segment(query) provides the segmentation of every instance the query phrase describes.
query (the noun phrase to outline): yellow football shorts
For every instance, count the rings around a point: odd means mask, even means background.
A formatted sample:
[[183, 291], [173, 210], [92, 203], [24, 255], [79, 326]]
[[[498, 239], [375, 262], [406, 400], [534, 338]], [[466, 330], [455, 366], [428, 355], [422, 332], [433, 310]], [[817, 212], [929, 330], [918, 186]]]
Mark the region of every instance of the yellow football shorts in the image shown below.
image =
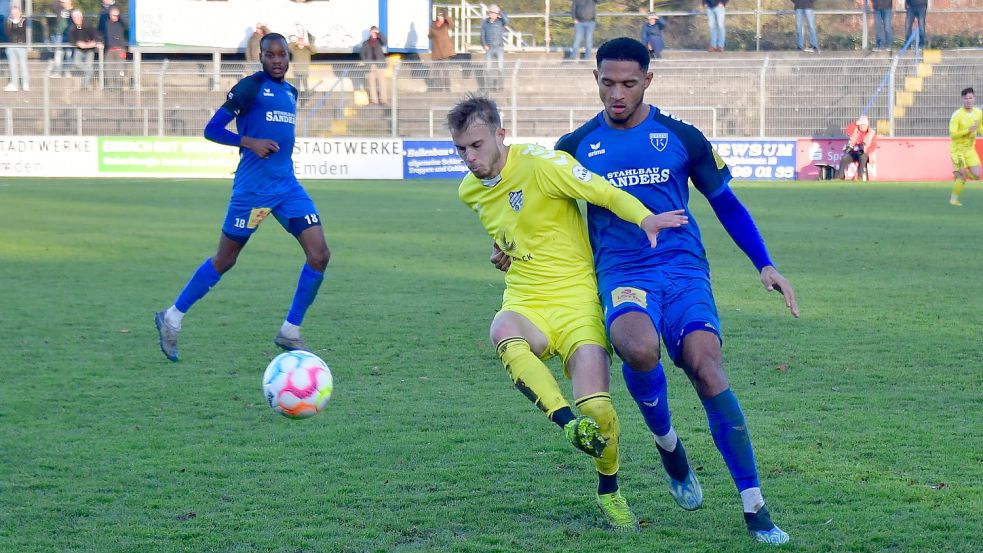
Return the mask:
[[957, 150], [951, 150], [951, 156], [953, 171], [957, 171], [969, 168], [970, 167], [977, 167], [981, 165], [981, 160], [975, 148], [961, 148]]
[[569, 358], [579, 346], [587, 344], [599, 345], [611, 352], [605, 333], [604, 321], [599, 301], [595, 297], [592, 301], [588, 299], [579, 299], [565, 302], [560, 298], [540, 299], [510, 299], [503, 302], [502, 311], [510, 311], [520, 314], [531, 322], [546, 336], [549, 345], [540, 357], [543, 361], [559, 354], [563, 362], [565, 377], [570, 378], [566, 366]]

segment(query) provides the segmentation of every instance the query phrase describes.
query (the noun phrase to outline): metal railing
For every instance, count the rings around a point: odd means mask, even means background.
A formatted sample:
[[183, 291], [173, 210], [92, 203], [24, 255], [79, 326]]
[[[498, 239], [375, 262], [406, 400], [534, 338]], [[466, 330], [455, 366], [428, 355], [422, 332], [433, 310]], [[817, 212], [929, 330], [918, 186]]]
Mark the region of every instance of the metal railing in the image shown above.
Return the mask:
[[[508, 110], [510, 118], [502, 121], [512, 130], [513, 137], [518, 137], [520, 125], [519, 113], [538, 113], [565, 112], [567, 116], [565, 120], [566, 127], [564, 132], [569, 133], [581, 126], [585, 121], [593, 117], [598, 113], [598, 109], [579, 106], [547, 106], [545, 107], [514, 107]], [[710, 113], [710, 131], [707, 136], [717, 137], [717, 108], [702, 106], [677, 106], [673, 108], [673, 114], [698, 113], [706, 112]], [[438, 127], [434, 114], [441, 113], [445, 115], [451, 110], [453, 106], [443, 106], [439, 107], [431, 107], [428, 111], [429, 138], [441, 138], [446, 136], [446, 132], [442, 131], [440, 135], [436, 134]], [[528, 121], [528, 117], [523, 117], [521, 121]], [[558, 121], [553, 118], [546, 120]]]
[[[888, 121], [893, 136], [947, 136], [947, 120], [959, 103], [959, 91], [969, 84], [983, 82], [983, 58], [973, 53], [948, 52], [936, 62], [881, 55], [836, 58], [793, 54], [728, 59], [726, 64], [709, 54], [652, 63], [653, 81], [645, 96], [649, 102], [691, 121], [712, 137], [839, 136], [844, 125], [865, 111], [873, 121]], [[489, 90], [489, 74], [483, 61], [425, 63], [392, 60], [385, 79], [391, 106], [367, 104], [367, 69], [358, 63], [311, 64], [310, 73], [311, 91], [300, 96], [297, 132], [303, 136], [433, 137], [442, 135], [442, 112], [469, 92], [482, 92], [496, 99], [512, 136], [530, 137], [560, 136], [601, 110], [591, 63], [543, 59], [508, 60], [499, 90]], [[77, 74], [67, 79], [48, 76], [46, 62], [29, 62], [30, 90], [0, 91], [0, 123], [7, 135], [150, 135], [199, 136], [212, 113], [225, 102], [225, 92], [253, 68], [240, 63], [221, 63], [216, 74], [204, 62], [160, 62], [112, 65], [91, 90], [84, 89]], [[0, 78], [8, 65], [0, 62]]]

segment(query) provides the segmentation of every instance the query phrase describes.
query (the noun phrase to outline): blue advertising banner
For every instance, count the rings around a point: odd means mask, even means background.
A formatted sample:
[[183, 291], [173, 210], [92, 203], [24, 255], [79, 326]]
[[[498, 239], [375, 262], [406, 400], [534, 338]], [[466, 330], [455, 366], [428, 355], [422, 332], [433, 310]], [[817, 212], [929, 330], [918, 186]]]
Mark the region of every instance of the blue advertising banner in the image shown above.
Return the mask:
[[468, 169], [456, 152], [452, 141], [446, 140], [437, 140], [415, 141], [407, 140], [403, 142], [404, 179], [425, 178], [447, 178], [460, 180], [468, 173]]
[[796, 176], [796, 140], [766, 140], [762, 139], [728, 140], [719, 140], [713, 139], [711, 141], [717, 153], [729, 167], [732, 175], [736, 179], [793, 180]]

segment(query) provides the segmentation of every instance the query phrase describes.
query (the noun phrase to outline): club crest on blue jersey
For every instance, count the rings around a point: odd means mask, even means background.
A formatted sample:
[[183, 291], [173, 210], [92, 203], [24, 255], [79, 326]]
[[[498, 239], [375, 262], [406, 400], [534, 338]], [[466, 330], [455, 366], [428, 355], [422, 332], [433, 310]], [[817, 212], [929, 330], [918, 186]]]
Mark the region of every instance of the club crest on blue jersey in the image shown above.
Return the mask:
[[509, 201], [510, 205], [515, 212], [519, 212], [521, 210], [523, 203], [523, 191], [517, 191], [509, 192]]
[[667, 147], [669, 139], [668, 133], [649, 133], [649, 137], [650, 143], [657, 151], [662, 152]]

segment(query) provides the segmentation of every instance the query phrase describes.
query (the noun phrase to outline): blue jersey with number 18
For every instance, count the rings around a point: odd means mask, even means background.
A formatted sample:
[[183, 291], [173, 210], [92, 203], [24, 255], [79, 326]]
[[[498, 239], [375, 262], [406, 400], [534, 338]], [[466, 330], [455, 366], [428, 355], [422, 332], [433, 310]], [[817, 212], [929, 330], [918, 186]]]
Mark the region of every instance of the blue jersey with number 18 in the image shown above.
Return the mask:
[[287, 81], [275, 81], [262, 70], [240, 80], [228, 94], [227, 100], [221, 107], [235, 116], [237, 130], [240, 135], [248, 137], [274, 140], [280, 149], [263, 159], [247, 148], [240, 148], [240, 158], [233, 185], [233, 194], [276, 194], [299, 185], [295, 176], [292, 155], [295, 141], [296, 107], [297, 90]]
[[605, 178], [613, 185], [632, 194], [654, 213], [683, 209], [690, 218], [688, 225], [660, 231], [657, 248], [652, 248], [645, 234], [637, 227], [620, 219], [604, 208], [588, 204], [588, 227], [600, 289], [605, 289], [607, 281], [612, 277], [644, 280], [652, 277], [650, 268], [669, 267], [706, 273], [709, 268], [699, 229], [688, 207], [689, 195], [688, 183], [691, 178], [696, 189], [709, 199], [727, 189], [731, 178], [730, 171], [703, 134], [692, 125], [650, 105], [650, 114], [641, 124], [629, 129], [614, 129], [607, 124], [602, 113], [558, 141], [556, 149], [568, 152], [587, 168]]

